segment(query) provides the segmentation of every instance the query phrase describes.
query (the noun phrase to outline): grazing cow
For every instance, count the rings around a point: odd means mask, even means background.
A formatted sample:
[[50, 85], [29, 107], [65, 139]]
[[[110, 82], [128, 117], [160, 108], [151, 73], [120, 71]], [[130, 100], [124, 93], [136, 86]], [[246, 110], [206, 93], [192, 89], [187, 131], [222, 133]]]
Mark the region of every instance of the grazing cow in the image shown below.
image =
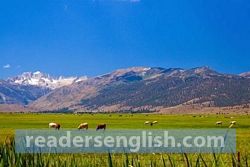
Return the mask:
[[56, 123], [49, 123], [49, 128], [53, 128], [59, 130], [61, 126], [60, 124]]
[[153, 125], [158, 123], [158, 121], [154, 121], [149, 124], [152, 126], [153, 126]]
[[145, 121], [144, 124], [146, 125], [147, 124], [151, 124], [151, 122], [149, 121]]
[[218, 121], [217, 120], [216, 125], [222, 125], [224, 123], [222, 121]]
[[230, 124], [229, 128], [232, 128], [235, 124], [236, 126], [236, 121], [231, 121]]
[[234, 125], [238, 122], [234, 121], [231, 121], [230, 124], [232, 125]]
[[79, 130], [84, 129], [86, 129], [87, 131], [88, 127], [88, 123], [81, 123], [78, 127]]
[[99, 130], [103, 129], [104, 131], [106, 128], [106, 124], [99, 124], [98, 126], [97, 124], [96, 131]]

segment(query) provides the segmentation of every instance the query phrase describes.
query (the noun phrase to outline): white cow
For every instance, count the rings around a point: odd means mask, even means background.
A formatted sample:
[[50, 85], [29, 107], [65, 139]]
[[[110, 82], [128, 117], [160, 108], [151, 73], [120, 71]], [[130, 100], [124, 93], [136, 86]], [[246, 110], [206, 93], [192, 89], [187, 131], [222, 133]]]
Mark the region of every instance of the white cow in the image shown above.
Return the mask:
[[238, 122], [234, 121], [231, 121], [230, 124], [232, 125], [234, 125]]
[[157, 124], [159, 122], [157, 121], [153, 121], [152, 124]]
[[88, 123], [81, 123], [78, 127], [79, 131], [81, 129], [86, 129], [87, 131], [88, 127]]
[[59, 130], [61, 126], [60, 124], [52, 122], [53, 123], [49, 123], [49, 128], [53, 128]]

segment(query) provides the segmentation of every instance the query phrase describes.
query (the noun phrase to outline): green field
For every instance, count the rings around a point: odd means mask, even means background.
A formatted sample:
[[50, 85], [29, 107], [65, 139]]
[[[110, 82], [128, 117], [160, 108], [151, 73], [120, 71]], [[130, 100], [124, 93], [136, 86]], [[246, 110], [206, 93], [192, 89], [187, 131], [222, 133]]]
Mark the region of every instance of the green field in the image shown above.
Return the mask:
[[[250, 116], [246, 115], [171, 115], [149, 114], [83, 114], [79, 115], [73, 114], [0, 114], [0, 140], [3, 144], [7, 136], [12, 137], [15, 129], [48, 129], [48, 122], [57, 122], [61, 124], [63, 129], [76, 129], [79, 124], [83, 122], [88, 122], [90, 129], [95, 129], [96, 125], [100, 123], [106, 123], [108, 129], [197, 129], [202, 128], [207, 129], [207, 128], [211, 129], [228, 128], [230, 121], [234, 120], [237, 121], [237, 125], [235, 126], [237, 134], [237, 151], [242, 153], [242, 155], [248, 155], [250, 146]], [[107, 155], [103, 156], [97, 155], [88, 155], [86, 159], [85, 155], [85, 161], [90, 161], [92, 165], [94, 164], [107, 163], [109, 159]], [[137, 155], [134, 161], [141, 159], [144, 159], [143, 163], [145, 164], [160, 161], [163, 155], [158, 155], [152, 158], [152, 155], [141, 155], [138, 157]], [[144, 125], [144, 121], [156, 121], [160, 122], [154, 126]], [[124, 159], [124, 155], [112, 155], [114, 160]], [[223, 121], [223, 126], [216, 126], [215, 123], [217, 121]], [[67, 159], [73, 155], [67, 156], [61, 159]], [[173, 159], [177, 158], [179, 155], [175, 155]], [[213, 160], [213, 156], [209, 157]], [[206, 159], [208, 159], [209, 155], [208, 154]], [[166, 154], [166, 160], [168, 157]], [[116, 156], [119, 158], [114, 158]], [[61, 160], [56, 160], [59, 162]], [[196, 160], [194, 157], [194, 161]]]

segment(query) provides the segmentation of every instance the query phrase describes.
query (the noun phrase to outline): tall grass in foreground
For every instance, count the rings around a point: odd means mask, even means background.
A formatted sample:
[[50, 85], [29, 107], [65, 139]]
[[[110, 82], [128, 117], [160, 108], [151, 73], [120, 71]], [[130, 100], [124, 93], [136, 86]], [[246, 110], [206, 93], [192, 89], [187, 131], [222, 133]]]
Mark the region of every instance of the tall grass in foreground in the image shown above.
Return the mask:
[[248, 154], [242, 155], [240, 153], [236, 154], [171, 154], [108, 154], [110, 153], [104, 154], [50, 154], [20, 154], [15, 152], [15, 143], [11, 140], [7, 140], [4, 144], [0, 145], [0, 167], [5, 167], [9, 166], [14, 167], [73, 167], [99, 167], [97, 166], [104, 167], [104, 166], [111, 167], [146, 167], [175, 167], [179, 166], [188, 167], [198, 167], [202, 166], [207, 167], [213, 166], [215, 167], [219, 166], [226, 167], [232, 166], [233, 167], [241, 167], [248, 166]]

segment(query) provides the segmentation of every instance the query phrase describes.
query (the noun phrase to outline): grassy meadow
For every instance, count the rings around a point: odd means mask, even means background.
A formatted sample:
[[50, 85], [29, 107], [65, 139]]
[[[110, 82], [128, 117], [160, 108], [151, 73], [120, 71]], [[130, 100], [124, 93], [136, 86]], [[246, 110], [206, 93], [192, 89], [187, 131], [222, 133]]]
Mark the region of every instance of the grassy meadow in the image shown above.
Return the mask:
[[[82, 166], [235, 166], [248, 166], [250, 142], [250, 116], [246, 115], [175, 115], [153, 114], [69, 114], [30, 114], [4, 113], [0, 116], [0, 166]], [[15, 129], [48, 129], [48, 122], [57, 122], [61, 124], [63, 129], [76, 129], [79, 124], [83, 122], [88, 122], [90, 129], [95, 129], [96, 125], [100, 123], [107, 123], [107, 129], [197, 129], [202, 128], [206, 129], [229, 128], [229, 123], [234, 120], [237, 121], [237, 125], [235, 126], [237, 134], [237, 152], [240, 152], [240, 163], [239, 160], [239, 155], [229, 154], [210, 154], [134, 154], [125, 155], [117, 154], [108, 155], [92, 154], [80, 154], [54, 155], [42, 154], [36, 155], [16, 154], [11, 146], [13, 145], [7, 146], [6, 141], [13, 136]], [[159, 121], [155, 126], [144, 125], [144, 121]], [[217, 126], [214, 124], [218, 121], [223, 121], [223, 126]]]

